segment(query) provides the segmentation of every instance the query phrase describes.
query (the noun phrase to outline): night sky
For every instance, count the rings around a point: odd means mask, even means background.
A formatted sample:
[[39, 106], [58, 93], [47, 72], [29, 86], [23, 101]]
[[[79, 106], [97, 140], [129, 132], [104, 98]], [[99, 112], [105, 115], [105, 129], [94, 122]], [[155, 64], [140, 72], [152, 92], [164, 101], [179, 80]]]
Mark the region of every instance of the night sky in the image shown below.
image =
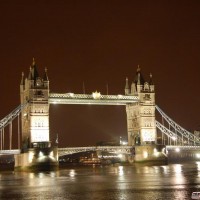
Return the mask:
[[[156, 86], [156, 102], [168, 115], [185, 128], [192, 131], [199, 128], [200, 124], [200, 43], [200, 0], [155, 1], [113, 0], [78, 0], [28, 0], [0, 0], [0, 85], [1, 94], [0, 115], [1, 119], [20, 104], [19, 87], [22, 71], [27, 77], [33, 56], [35, 58], [39, 73], [43, 77], [44, 68], [47, 67], [50, 81], [50, 92], [66, 93], [68, 92], [83, 93], [82, 85], [84, 81], [86, 93], [90, 94], [96, 90], [106, 95], [106, 84], [108, 84], [109, 94], [124, 94], [125, 78], [128, 77], [130, 83], [134, 78], [138, 64], [141, 68], [144, 76], [148, 81], [149, 73], [153, 73], [153, 79]], [[106, 141], [117, 140], [121, 136], [126, 137], [126, 115], [124, 106], [58, 105], [51, 105], [50, 112], [50, 132], [52, 141], [56, 140], [54, 135], [59, 134], [59, 147], [95, 145], [99, 141]]]

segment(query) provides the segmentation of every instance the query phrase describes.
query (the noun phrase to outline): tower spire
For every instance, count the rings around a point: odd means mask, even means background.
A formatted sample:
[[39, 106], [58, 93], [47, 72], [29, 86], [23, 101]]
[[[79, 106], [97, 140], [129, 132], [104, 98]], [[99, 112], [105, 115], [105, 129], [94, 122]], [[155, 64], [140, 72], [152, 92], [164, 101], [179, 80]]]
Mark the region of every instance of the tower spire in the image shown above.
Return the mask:
[[126, 76], [126, 82], [125, 89], [129, 89], [128, 78]]
[[29, 77], [28, 75], [28, 80], [32, 80], [32, 67], [30, 65]]
[[85, 94], [85, 84], [83, 80], [83, 94]]
[[139, 65], [138, 65], [135, 78], [134, 81], [135, 84], [138, 85], [142, 85], [146, 82], [145, 81], [141, 72], [141, 69]]
[[35, 64], [35, 60], [33, 56], [32, 66], [36, 65]]
[[45, 81], [49, 81], [47, 73], [47, 68], [45, 66], [45, 71], [43, 79]]
[[24, 78], [24, 72], [22, 72], [22, 74], [21, 85], [25, 85]]
[[137, 71], [138, 72], [142, 71], [141, 70], [140, 66], [138, 64]]
[[152, 76], [152, 73], [150, 73], [150, 75], [149, 84], [151, 85], [155, 84], [153, 82]]
[[125, 91], [125, 95], [128, 95], [130, 93], [128, 81], [128, 78], [126, 77]]

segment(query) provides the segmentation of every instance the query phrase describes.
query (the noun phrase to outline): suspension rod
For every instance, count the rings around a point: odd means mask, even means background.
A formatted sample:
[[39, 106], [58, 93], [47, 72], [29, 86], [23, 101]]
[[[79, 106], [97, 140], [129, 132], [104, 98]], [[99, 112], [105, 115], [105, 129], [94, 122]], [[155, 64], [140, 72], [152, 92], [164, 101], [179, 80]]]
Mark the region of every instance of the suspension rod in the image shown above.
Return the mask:
[[9, 127], [9, 137], [10, 135], [9, 140], [9, 148], [11, 151], [12, 147], [12, 122], [11, 120]]

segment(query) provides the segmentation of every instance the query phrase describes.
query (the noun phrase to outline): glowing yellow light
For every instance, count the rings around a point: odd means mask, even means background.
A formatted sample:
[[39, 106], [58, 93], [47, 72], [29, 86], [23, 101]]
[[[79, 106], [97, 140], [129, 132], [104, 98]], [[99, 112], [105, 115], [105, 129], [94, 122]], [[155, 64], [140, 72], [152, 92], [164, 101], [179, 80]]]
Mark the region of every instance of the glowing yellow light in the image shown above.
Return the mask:
[[29, 152], [29, 158], [28, 156], [29, 162], [30, 163], [31, 163], [33, 158], [34, 154], [33, 152]]
[[175, 149], [176, 152], [180, 152], [180, 149], [178, 148]]
[[148, 156], [148, 155], [147, 151], [144, 151], [143, 154], [144, 158], [147, 158]]
[[118, 171], [119, 175], [123, 175], [124, 174], [123, 167], [124, 166], [119, 166], [119, 173]]
[[53, 151], [51, 151], [50, 154], [51, 157], [53, 157]]

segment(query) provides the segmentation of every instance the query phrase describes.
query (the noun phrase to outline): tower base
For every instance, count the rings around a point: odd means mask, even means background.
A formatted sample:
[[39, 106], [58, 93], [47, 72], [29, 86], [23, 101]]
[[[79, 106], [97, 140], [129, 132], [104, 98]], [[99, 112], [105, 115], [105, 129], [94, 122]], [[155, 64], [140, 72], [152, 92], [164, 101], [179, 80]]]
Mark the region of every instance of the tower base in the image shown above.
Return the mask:
[[58, 157], [58, 152], [57, 147], [48, 147], [44, 148], [31, 148], [29, 149], [25, 152], [14, 156], [15, 162], [15, 164], [14, 169], [18, 171], [40, 171], [53, 170], [57, 170], [59, 166]]
[[139, 163], [144, 163], [148, 162], [155, 163], [167, 164], [168, 163], [168, 159], [166, 153], [166, 146], [162, 145], [154, 145], [150, 144], [152, 145], [147, 145], [135, 146], [135, 151], [134, 162]]

